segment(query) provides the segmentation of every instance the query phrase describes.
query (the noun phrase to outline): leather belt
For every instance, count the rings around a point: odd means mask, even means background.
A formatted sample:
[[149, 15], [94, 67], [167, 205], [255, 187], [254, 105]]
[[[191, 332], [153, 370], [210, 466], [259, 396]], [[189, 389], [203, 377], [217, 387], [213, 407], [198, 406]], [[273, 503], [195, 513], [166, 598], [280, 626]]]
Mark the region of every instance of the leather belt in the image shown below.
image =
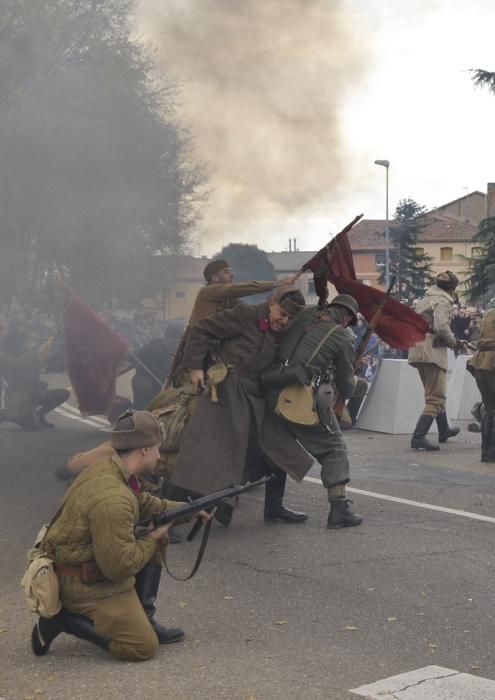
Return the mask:
[[56, 564], [56, 571], [58, 574], [72, 576], [79, 578], [81, 577], [81, 571], [80, 567], [74, 567], [68, 566], [61, 564]]

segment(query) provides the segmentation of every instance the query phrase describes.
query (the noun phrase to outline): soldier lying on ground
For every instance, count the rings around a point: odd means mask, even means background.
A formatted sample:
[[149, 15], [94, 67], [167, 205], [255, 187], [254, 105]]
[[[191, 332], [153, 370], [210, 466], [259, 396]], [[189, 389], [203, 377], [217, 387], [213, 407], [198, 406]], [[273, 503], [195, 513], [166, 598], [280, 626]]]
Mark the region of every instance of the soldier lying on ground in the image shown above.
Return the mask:
[[190, 372], [191, 380], [202, 388], [206, 387], [204, 367], [212, 341], [218, 341], [218, 351], [215, 360], [222, 363], [227, 370], [225, 378], [218, 386], [218, 402], [213, 401], [209, 393], [201, 394], [181, 443], [176, 467], [172, 476], [172, 489], [166, 492], [171, 497], [177, 497], [177, 487], [202, 495], [218, 490], [231, 483], [241, 483], [246, 467], [257, 461], [255, 477], [271, 471], [278, 477], [266, 484], [264, 519], [303, 522], [308, 516], [284, 508], [283, 498], [287, 473], [298, 480], [302, 479], [312, 465], [312, 460], [291, 435], [288, 430], [267, 411], [259, 380], [262, 372], [273, 364], [280, 334], [286, 329], [290, 320], [304, 308], [304, 299], [298, 290], [288, 287], [277, 289], [269, 302], [252, 306], [240, 305], [196, 322], [189, 328], [182, 366]]
[[[167, 543], [170, 524], [150, 531], [148, 535], [136, 540], [134, 526], [149, 515], [181, 505], [172, 501], [162, 500], [141, 492], [138, 477], [153, 470], [158, 459], [162, 433], [162, 426], [152, 414], [144, 411], [123, 414], [112, 429], [111, 446], [117, 454], [84, 470], [67, 492], [61, 510], [52, 522], [41, 544], [41, 550], [54, 561], [60, 583], [61, 611], [49, 619], [40, 617], [32, 632], [32, 650], [38, 656], [46, 654], [53, 640], [63, 632], [91, 642], [103, 648], [116, 658], [127, 660], [145, 660], [152, 657], [159, 645], [181, 641], [185, 635], [181, 629], [164, 627], [155, 621], [155, 604], [160, 582], [162, 549]], [[198, 516], [207, 521], [211, 516], [202, 511]]]

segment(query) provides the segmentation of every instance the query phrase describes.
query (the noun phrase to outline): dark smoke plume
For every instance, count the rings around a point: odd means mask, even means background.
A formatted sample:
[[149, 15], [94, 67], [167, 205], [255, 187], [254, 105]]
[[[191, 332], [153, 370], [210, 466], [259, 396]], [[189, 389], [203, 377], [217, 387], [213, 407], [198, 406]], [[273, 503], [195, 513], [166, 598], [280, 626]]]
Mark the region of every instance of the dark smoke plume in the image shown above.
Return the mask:
[[348, 90], [355, 87], [366, 66], [365, 48], [354, 32], [350, 17], [344, 12], [344, 3], [337, 0], [140, 0], [140, 28], [157, 48], [160, 65], [183, 81], [183, 114], [195, 134], [196, 148], [209, 169], [213, 191], [204, 223], [209, 236], [230, 240], [253, 228], [257, 221], [294, 215], [330, 198], [337, 185], [342, 185], [346, 177], [339, 125], [339, 109]]

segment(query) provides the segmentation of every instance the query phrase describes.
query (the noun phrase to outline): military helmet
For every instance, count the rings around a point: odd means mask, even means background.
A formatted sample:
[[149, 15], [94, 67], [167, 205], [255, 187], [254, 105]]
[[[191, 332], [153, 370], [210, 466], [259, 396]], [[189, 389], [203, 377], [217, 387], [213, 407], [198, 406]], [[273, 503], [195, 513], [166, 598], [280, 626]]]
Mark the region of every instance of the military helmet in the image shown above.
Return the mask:
[[355, 325], [357, 322], [358, 304], [355, 298], [350, 295], [346, 294], [339, 294], [332, 299], [328, 306], [339, 306], [343, 307], [353, 315], [353, 322], [349, 325]]
[[446, 290], [455, 289], [459, 283], [458, 277], [452, 272], [447, 270], [447, 271], [438, 274], [435, 280], [436, 285], [440, 288]]

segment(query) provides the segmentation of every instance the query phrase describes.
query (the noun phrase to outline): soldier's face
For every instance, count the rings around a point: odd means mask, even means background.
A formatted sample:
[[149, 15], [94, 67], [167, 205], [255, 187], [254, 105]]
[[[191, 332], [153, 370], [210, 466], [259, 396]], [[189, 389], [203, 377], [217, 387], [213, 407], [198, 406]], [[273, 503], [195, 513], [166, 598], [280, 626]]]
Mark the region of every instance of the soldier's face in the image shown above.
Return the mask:
[[155, 468], [159, 458], [159, 450], [160, 444], [159, 444], [146, 448], [142, 448], [141, 452], [142, 456], [142, 466], [141, 473], [152, 473]]
[[221, 270], [212, 277], [212, 281], [221, 284], [232, 283], [234, 279], [234, 274], [231, 268], [228, 267]]
[[271, 302], [270, 305], [269, 316], [268, 321], [269, 319], [270, 328], [273, 332], [278, 333], [283, 331], [287, 326], [290, 320], [289, 314], [276, 302]]

